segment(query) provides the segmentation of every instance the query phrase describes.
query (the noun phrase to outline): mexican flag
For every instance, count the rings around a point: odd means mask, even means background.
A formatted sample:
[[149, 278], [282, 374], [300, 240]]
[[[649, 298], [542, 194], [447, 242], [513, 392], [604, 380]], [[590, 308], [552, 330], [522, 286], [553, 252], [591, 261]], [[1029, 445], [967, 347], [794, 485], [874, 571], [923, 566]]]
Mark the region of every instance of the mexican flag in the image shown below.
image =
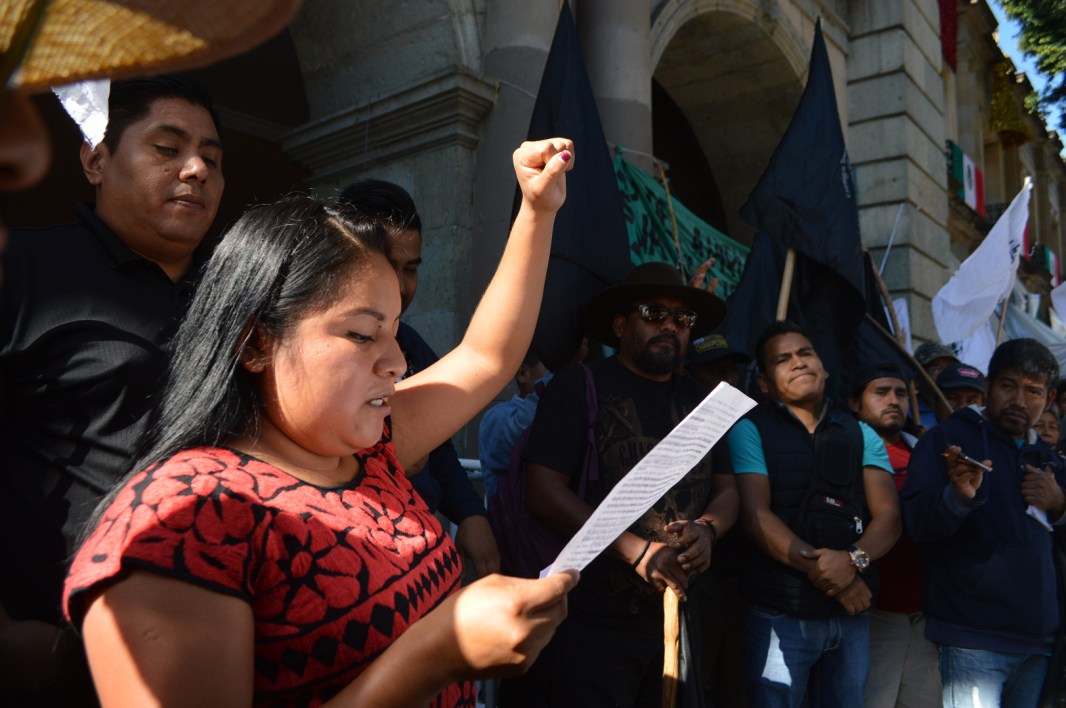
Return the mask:
[[1021, 190], [975, 251], [963, 262], [956, 272], [932, 299], [932, 314], [939, 338], [944, 343], [962, 342], [975, 333], [992, 315], [997, 305], [1004, 301], [1012, 291], [1021, 254], [1023, 234], [1028, 220], [1030, 195], [1032, 184], [1030, 177], [1026, 177]]
[[986, 216], [984, 195], [983, 174], [976, 167], [971, 157], [962, 151], [960, 147], [949, 140], [951, 176], [956, 195], [974, 211], [982, 217]]

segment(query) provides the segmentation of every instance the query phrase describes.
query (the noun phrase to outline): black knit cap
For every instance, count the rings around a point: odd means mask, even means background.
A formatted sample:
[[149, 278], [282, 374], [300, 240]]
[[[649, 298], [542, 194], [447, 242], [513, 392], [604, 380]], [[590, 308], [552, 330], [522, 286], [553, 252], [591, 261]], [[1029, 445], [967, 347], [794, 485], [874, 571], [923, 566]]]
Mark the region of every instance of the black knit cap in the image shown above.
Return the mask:
[[852, 379], [851, 394], [854, 398], [860, 396], [870, 382], [880, 378], [896, 378], [907, 384], [911, 380], [897, 364], [889, 362], [879, 362], [866, 365], [857, 370]]

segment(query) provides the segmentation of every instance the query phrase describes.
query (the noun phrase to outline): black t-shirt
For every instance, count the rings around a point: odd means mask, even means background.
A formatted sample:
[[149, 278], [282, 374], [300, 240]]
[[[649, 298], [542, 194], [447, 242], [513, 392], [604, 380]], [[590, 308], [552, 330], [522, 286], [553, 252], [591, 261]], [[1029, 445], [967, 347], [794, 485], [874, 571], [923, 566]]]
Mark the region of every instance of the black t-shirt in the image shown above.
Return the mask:
[[[673, 429], [709, 392], [703, 385], [688, 377], [674, 376], [667, 382], [656, 382], [633, 373], [613, 357], [591, 365], [598, 401], [596, 427], [599, 480], [588, 483], [585, 499], [594, 508], [646, 453]], [[575, 492], [586, 449], [587, 411], [585, 372], [577, 365], [562, 369], [551, 381], [540, 400], [523, 459], [570, 476]], [[582, 572], [582, 581], [571, 597], [570, 607], [603, 616], [645, 613], [661, 616], [661, 598], [623, 562], [603, 554]], [[663, 526], [675, 520], [697, 518], [710, 500], [712, 467], [709, 454], [635, 523], [629, 530], [644, 538], [666, 542]]]
[[[430, 453], [424, 468], [408, 473], [411, 484], [434, 513], [439, 512], [457, 526], [470, 516], [486, 514], [485, 506], [460, 462], [458, 454], [451, 440], [447, 440]], [[400, 322], [397, 334], [397, 341], [408, 362], [407, 376], [413, 375], [436, 363], [440, 359], [418, 332], [404, 322]]]
[[59, 599], [66, 567], [79, 533], [101, 497], [124, 475], [146, 431], [150, 411], [164, 377], [168, 359], [167, 346], [191, 300], [199, 268], [195, 267], [175, 284], [158, 265], [132, 252], [86, 205], [78, 205], [79, 223], [12, 233], [4, 261], [0, 329], [0, 545], [5, 565], [0, 588], [0, 603], [18, 619], [59, 620]]

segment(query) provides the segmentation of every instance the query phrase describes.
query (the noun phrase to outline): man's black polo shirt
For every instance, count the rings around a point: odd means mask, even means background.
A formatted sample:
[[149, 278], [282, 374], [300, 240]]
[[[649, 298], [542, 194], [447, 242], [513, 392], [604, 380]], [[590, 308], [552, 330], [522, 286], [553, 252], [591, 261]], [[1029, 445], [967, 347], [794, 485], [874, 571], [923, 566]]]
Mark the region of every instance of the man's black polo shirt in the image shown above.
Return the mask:
[[59, 600], [66, 566], [84, 525], [101, 497], [124, 475], [146, 431], [150, 409], [165, 375], [169, 342], [188, 306], [199, 270], [198, 262], [182, 280], [174, 284], [158, 265], [134, 253], [85, 205], [78, 205], [79, 223], [12, 233], [5, 257], [0, 318], [0, 533], [4, 567], [0, 584], [0, 602], [15, 618], [59, 621]]

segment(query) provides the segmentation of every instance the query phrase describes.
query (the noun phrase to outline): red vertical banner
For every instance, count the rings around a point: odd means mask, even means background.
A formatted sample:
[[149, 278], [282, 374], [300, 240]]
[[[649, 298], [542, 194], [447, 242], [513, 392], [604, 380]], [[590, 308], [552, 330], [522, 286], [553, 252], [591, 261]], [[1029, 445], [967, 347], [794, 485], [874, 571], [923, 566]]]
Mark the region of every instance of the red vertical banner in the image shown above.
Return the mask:
[[975, 201], [973, 208], [976, 213], [983, 218], [986, 218], [985, 199], [985, 193], [983, 181], [983, 172], [975, 168]]
[[957, 29], [958, 23], [957, 0], [939, 0], [942, 51], [944, 60], [952, 70], [956, 72], [957, 62]]

